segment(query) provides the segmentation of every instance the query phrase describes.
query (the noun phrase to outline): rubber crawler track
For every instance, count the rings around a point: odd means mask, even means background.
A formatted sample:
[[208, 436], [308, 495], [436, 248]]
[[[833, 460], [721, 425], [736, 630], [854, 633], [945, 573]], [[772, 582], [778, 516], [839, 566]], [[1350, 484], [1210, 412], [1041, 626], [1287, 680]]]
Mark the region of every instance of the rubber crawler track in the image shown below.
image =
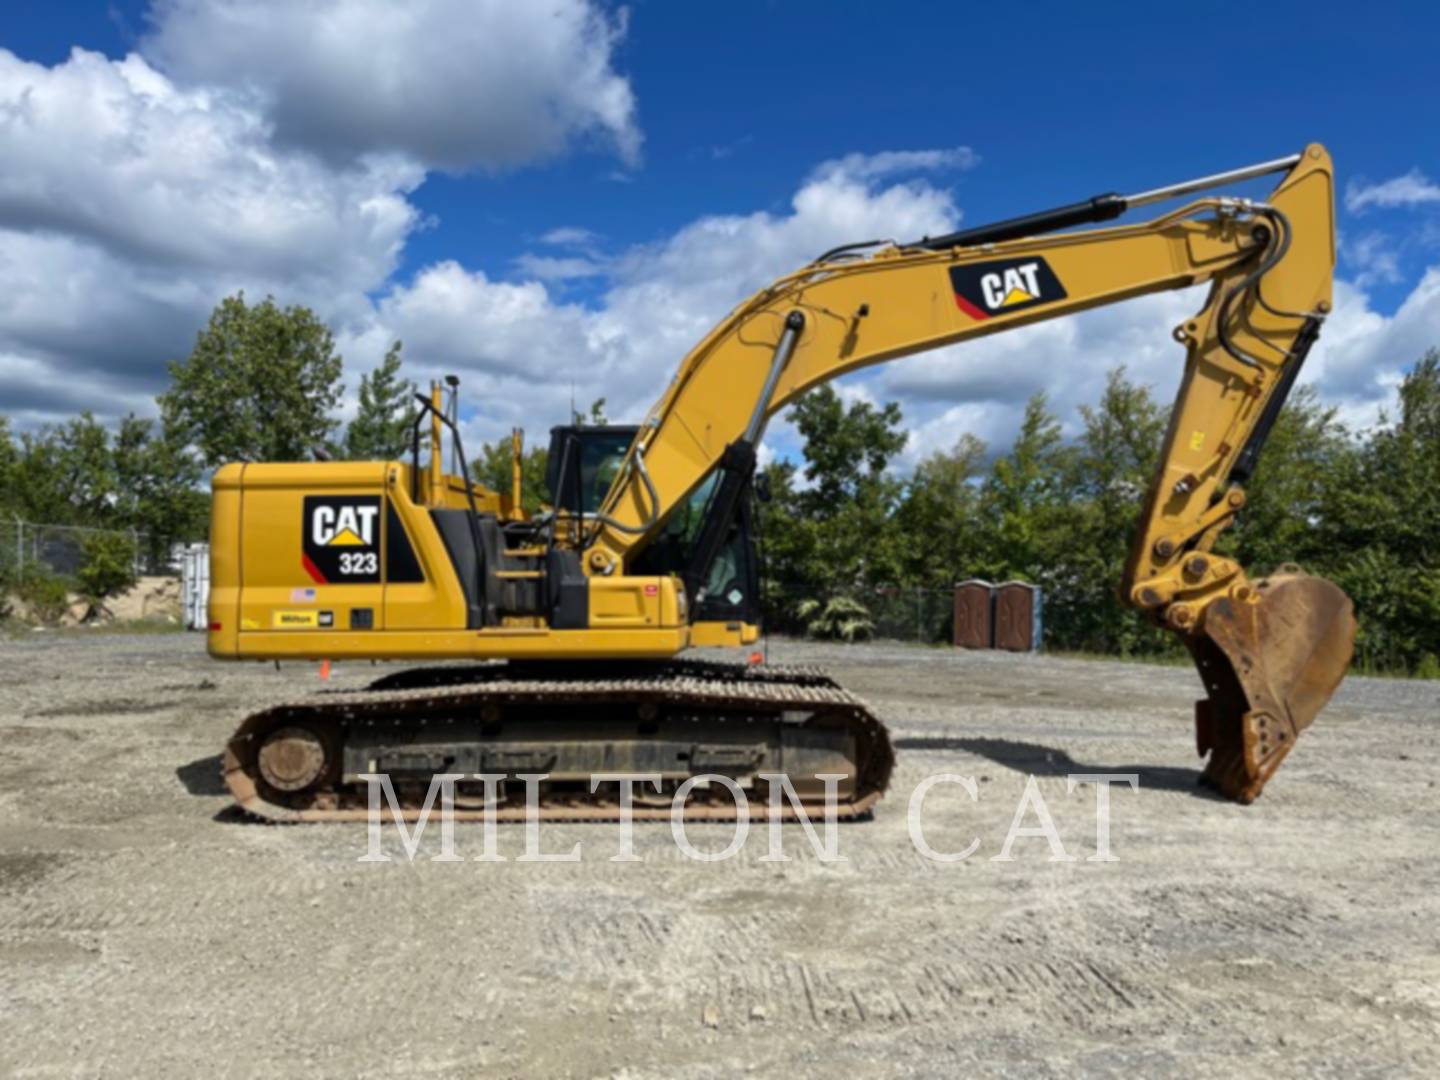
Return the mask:
[[[575, 707], [600, 703], [646, 704], [703, 714], [709, 711], [711, 723], [726, 723], [726, 716], [748, 710], [814, 712], [807, 724], [845, 726], [855, 733], [858, 777], [852, 796], [837, 806], [838, 818], [866, 816], [887, 788], [895, 759], [886, 729], [865, 703], [818, 669], [679, 660], [657, 663], [613, 663], [570, 666], [562, 676], [550, 668], [504, 662], [412, 669], [385, 676], [361, 691], [321, 693], [267, 708], [246, 718], [228, 742], [222, 761], [222, 775], [238, 806], [250, 816], [272, 822], [367, 821], [368, 809], [362, 794], [325, 782], [297, 797], [268, 794], [258, 775], [257, 753], [272, 729], [298, 724], [329, 730], [341, 740], [351, 724], [377, 719], [420, 722], [435, 716], [475, 716], [487, 705], [553, 705]], [[602, 796], [569, 793], [540, 800], [541, 820], [606, 821], [619, 819], [619, 804]], [[727, 794], [714, 803], [693, 798], [683, 808], [686, 820], [735, 820], [737, 810]], [[672, 807], [637, 804], [630, 811], [635, 820], [669, 819]], [[489, 810], [498, 821], [524, 820], [527, 807], [507, 802]], [[403, 789], [397, 793], [404, 819], [415, 821], [423, 810]], [[769, 802], [751, 799], [747, 810], [752, 819], [765, 819], [773, 815]], [[486, 810], [456, 804], [455, 820], [483, 820]], [[779, 817], [797, 817], [788, 800], [783, 800]]]

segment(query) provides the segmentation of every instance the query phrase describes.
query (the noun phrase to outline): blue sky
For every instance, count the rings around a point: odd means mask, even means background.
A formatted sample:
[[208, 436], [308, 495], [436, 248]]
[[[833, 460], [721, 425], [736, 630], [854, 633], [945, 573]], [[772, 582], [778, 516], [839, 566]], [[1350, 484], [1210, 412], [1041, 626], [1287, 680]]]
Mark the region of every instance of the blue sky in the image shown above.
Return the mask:
[[[404, 337], [416, 375], [458, 367], [470, 386], [472, 427], [483, 437], [521, 421], [537, 432], [562, 419], [571, 381], [580, 399], [604, 392], [621, 414], [636, 414], [660, 391], [687, 344], [745, 292], [818, 252], [804, 245], [863, 238], [843, 229], [984, 221], [1112, 190], [1128, 191], [1282, 155], [1316, 139], [1330, 147], [1341, 175], [1341, 306], [1313, 378], [1358, 423], [1372, 417], [1418, 349], [1440, 342], [1440, 254], [1440, 142], [1435, 135], [1437, 9], [1424, 5], [1327, 6], [1323, 4], [1055, 6], [870, 3], [634, 3], [623, 9], [571, 1], [505, 7], [485, 0], [414, 3], [404, 29], [374, 34], [376, 0], [328, 0], [311, 8], [263, 0], [242, 18], [228, 0], [9, 5], [0, 11], [0, 41], [15, 69], [0, 79], [0, 145], [18, 178], [0, 186], [0, 237], [14, 237], [8, 270], [65, 276], [70, 306], [44, 313], [43, 282], [21, 282], [0, 315], [0, 362], [9, 387], [3, 406], [21, 426], [53, 420], [86, 399], [79, 389], [53, 390], [56, 376], [81, 371], [101, 414], [142, 408], [219, 294], [237, 286], [315, 305], [336, 327], [352, 374], [375, 362], [387, 337]], [[973, 354], [931, 357], [846, 381], [847, 394], [902, 400], [914, 431], [910, 459], [971, 428], [1002, 444], [1027, 393], [1046, 387], [1063, 412], [1092, 397], [1105, 367], [1120, 362], [1167, 394], [1180, 363], [1165, 334], [1194, 299], [1169, 296], [970, 347]], [[264, 166], [237, 179], [214, 147], [181, 169], [173, 160], [210, 140]], [[86, 103], [133, 92], [136, 105], [85, 128]], [[195, 125], [183, 142], [155, 132], [154, 102], [163, 98], [175, 125]], [[16, 128], [15, 103], [49, 95], [57, 103]], [[140, 208], [108, 186], [119, 172], [141, 187]], [[93, 168], [61, 177], [56, 146]], [[122, 297], [98, 291], [117, 275], [142, 282]], [[408, 72], [405, 92], [373, 88], [392, 70]], [[1061, 355], [1074, 373], [1059, 384], [1043, 373]], [[910, 167], [873, 165], [893, 151], [913, 152]], [[782, 424], [772, 441], [781, 452], [794, 449]], [[72, 48], [100, 53], [81, 71]], [[983, 369], [1017, 368], [1000, 386]], [[207, 128], [218, 101], [227, 119]], [[541, 12], [531, 26], [514, 9]]]

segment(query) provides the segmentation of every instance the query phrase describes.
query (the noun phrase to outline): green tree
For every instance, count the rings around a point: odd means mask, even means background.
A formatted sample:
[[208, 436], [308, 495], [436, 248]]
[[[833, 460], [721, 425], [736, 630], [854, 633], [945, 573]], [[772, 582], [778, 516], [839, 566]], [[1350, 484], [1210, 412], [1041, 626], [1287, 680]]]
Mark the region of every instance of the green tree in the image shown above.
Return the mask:
[[[512, 446], [510, 438], [504, 438], [482, 444], [479, 455], [472, 463], [472, 475], [477, 482], [490, 490], [509, 494], [513, 483], [512, 460]], [[549, 450], [544, 446], [533, 446], [526, 449], [522, 456], [522, 507], [529, 514], [536, 513], [552, 499], [545, 482]]]
[[606, 426], [609, 422], [606, 413], [606, 397], [601, 397], [592, 401], [588, 415], [582, 413], [577, 410], [572, 410], [572, 424], [576, 426]]
[[61, 474], [60, 448], [53, 428], [44, 428], [34, 432], [25, 432], [20, 435], [14, 460], [10, 468], [9, 511], [27, 520], [43, 520], [63, 524], [74, 520]]
[[1385, 670], [1433, 669], [1440, 650], [1440, 351], [1431, 349], [1419, 361], [1400, 385], [1400, 413], [1396, 421], [1383, 420], [1356, 455], [1343, 458], [1318, 525], [1331, 555], [1325, 569], [1354, 599], [1360, 624], [1357, 651], [1362, 665]]
[[168, 427], [198, 448], [205, 463], [213, 467], [231, 461], [294, 461], [308, 459], [316, 448], [324, 446], [337, 423], [331, 416], [340, 399], [342, 362], [329, 329], [305, 306], [279, 307], [272, 297], [248, 307], [243, 292], [220, 301], [187, 360], [170, 364], [172, 387], [158, 398]]
[[776, 629], [804, 631], [804, 622], [797, 622], [798, 602], [823, 594], [826, 573], [818, 550], [819, 524], [807, 517], [807, 512], [800, 504], [797, 482], [798, 468], [788, 460], [772, 461], [761, 470], [758, 482], [769, 494], [769, 501], [758, 504], [759, 545], [763, 570], [761, 585], [763, 607], [767, 624]]
[[1252, 475], [1245, 485], [1247, 503], [1234, 526], [1223, 535], [1217, 546], [1223, 553], [1232, 553], [1256, 576], [1267, 573], [1281, 564], [1295, 562], [1318, 572], [1333, 562], [1335, 551], [1322, 524], [1339, 488], [1353, 472], [1357, 448], [1332, 408], [1323, 407], [1313, 386], [1297, 387], [1276, 420]]
[[401, 342], [396, 341], [389, 348], [381, 365], [361, 378], [358, 394], [359, 400], [357, 414], [348, 426], [340, 451], [345, 459], [361, 461], [387, 461], [403, 458], [410, 449], [412, 427], [418, 407], [415, 402], [416, 387], [412, 382], [400, 377], [401, 357]]
[[110, 444], [110, 434], [88, 410], [61, 425], [55, 430], [56, 462], [59, 474], [56, 481], [68, 495], [67, 500], [72, 520], [99, 525], [114, 522], [114, 494], [118, 486]]
[[942, 589], [971, 574], [980, 552], [977, 544], [980, 494], [979, 479], [983, 474], [987, 448], [983, 441], [968, 433], [961, 436], [950, 450], [937, 451], [919, 463], [906, 486], [904, 498], [896, 512], [897, 531], [904, 539], [901, 554], [903, 582]]
[[19, 494], [16, 489], [16, 475], [19, 465], [20, 455], [13, 436], [8, 416], [0, 415], [0, 514], [8, 515], [14, 513], [19, 504]]
[[1382, 427], [1375, 437], [1369, 458], [1371, 482], [1390, 499], [1394, 512], [1384, 516], [1382, 538], [1398, 552], [1408, 555], [1414, 564], [1433, 567], [1440, 563], [1440, 350], [1430, 349], [1404, 379], [1399, 390], [1400, 412], [1397, 422]]
[[772, 613], [793, 620], [795, 605], [804, 600], [854, 594], [872, 585], [896, 581], [901, 571], [903, 543], [890, 523], [904, 486], [886, 472], [890, 460], [904, 448], [907, 438], [898, 404], [878, 408], [862, 401], [846, 407], [832, 387], [825, 384], [806, 393], [786, 414], [802, 435], [806, 487], [801, 486], [791, 465], [772, 466], [764, 471], [773, 499], [762, 511]]
[[104, 532], [88, 534], [81, 543], [84, 561], [77, 574], [77, 582], [80, 594], [90, 606], [92, 614], [107, 599], [133, 586], [137, 578], [135, 566], [137, 551], [131, 539], [123, 534]]
[[1126, 654], [1172, 650], [1170, 639], [1120, 602], [1116, 595], [1167, 424], [1166, 410], [1155, 401], [1148, 387], [1127, 380], [1123, 366], [1110, 370], [1099, 403], [1080, 407], [1085, 428], [1067, 464], [1071, 472], [1064, 485], [1067, 505], [1061, 515], [1070, 534], [1050, 554], [1053, 561], [1048, 574], [1051, 592], [1045, 599], [1048, 637], [1063, 647]]
[[156, 561], [164, 558], [174, 543], [200, 540], [206, 536], [210, 500], [200, 464], [176, 434], [155, 421], [130, 415], [122, 420], [114, 441], [113, 466], [117, 482], [115, 505], [117, 524], [142, 532], [146, 555]]
[[1059, 422], [1049, 410], [1045, 393], [1039, 391], [1028, 400], [1019, 433], [1009, 453], [996, 458], [982, 489], [982, 523], [980, 529], [987, 551], [976, 568], [978, 575], [996, 580], [1018, 578], [1044, 584], [1055, 554], [1065, 546], [1066, 512], [1068, 506], [1072, 451], [1063, 444]]
[[87, 411], [61, 425], [42, 428], [37, 431], [23, 433], [9, 465], [8, 508], [27, 520], [46, 523], [106, 526], [115, 521], [114, 496], [117, 486], [108, 431]]
[[21, 504], [16, 481], [20, 458], [19, 452], [11, 431], [9, 418], [0, 414], [0, 528], [5, 530], [0, 541], [0, 623], [11, 616], [9, 593], [15, 582], [15, 572], [18, 554], [9, 540], [11, 518], [20, 512]]
[[198, 460], [173, 433], [164, 431], [154, 420], [126, 416], [113, 434], [86, 412], [68, 422], [21, 435], [18, 446], [0, 432], [0, 508], [31, 522], [134, 530], [145, 534], [146, 554], [154, 559], [165, 556], [173, 542], [204, 537], [209, 505]]
[[806, 499], [818, 509], [833, 508], [862, 497], [865, 488], [878, 485], [890, 460], [904, 449], [907, 440], [899, 404], [891, 402], [879, 408], [860, 400], [846, 407], [833, 387], [824, 383], [803, 395], [787, 412], [787, 419], [794, 424], [804, 441], [805, 476], [811, 487]]

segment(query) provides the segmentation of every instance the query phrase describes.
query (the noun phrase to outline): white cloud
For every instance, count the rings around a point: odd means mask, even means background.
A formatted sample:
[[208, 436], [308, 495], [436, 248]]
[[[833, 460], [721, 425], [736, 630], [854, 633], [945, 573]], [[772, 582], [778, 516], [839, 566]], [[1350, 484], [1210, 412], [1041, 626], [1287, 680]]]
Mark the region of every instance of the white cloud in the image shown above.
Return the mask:
[[[372, 297], [386, 288], [409, 236], [424, 224], [409, 196], [435, 166], [501, 168], [549, 156], [578, 140], [601, 137], [633, 164], [639, 141], [629, 86], [609, 65], [624, 25], [580, 0], [533, 4], [431, 2], [396, 5], [354, 0], [297, 4], [162, 0], [153, 7], [143, 53], [116, 60], [80, 49], [50, 67], [0, 51], [0, 337], [0, 403], [17, 422], [29, 427], [89, 407], [108, 419], [127, 410], [148, 411], [170, 360], [183, 357], [216, 301], [238, 290], [311, 306], [353, 342], [376, 320]], [[384, 352], [346, 356], [352, 380]], [[557, 280], [576, 275], [582, 266], [536, 264]]]
[[607, 287], [596, 306], [559, 302], [542, 281], [500, 282], [451, 262], [426, 269], [410, 284], [398, 286], [379, 302], [371, 324], [355, 332], [347, 348], [356, 355], [375, 356], [389, 339], [402, 338], [408, 355], [426, 364], [425, 375], [451, 369], [466, 376], [467, 400], [476, 409], [471, 439], [492, 438], [517, 423], [543, 429], [566, 418], [571, 387], [581, 407], [604, 395], [612, 419], [638, 421], [664, 388], [684, 355], [740, 300], [775, 277], [805, 263], [836, 244], [889, 231], [911, 236], [952, 229], [959, 216], [949, 193], [918, 182], [881, 187], [836, 169], [808, 179], [793, 196], [788, 213], [702, 216], [661, 242], [629, 248], [607, 263]]
[[1346, 189], [1346, 208], [1352, 212], [1360, 212], [1370, 207], [1390, 208], [1415, 206], [1423, 204], [1440, 202], [1440, 186], [1431, 181], [1417, 169], [1413, 169], [1408, 173], [1379, 183], [1369, 184], [1352, 182]]
[[588, 358], [591, 362], [602, 351], [593, 336], [594, 315], [578, 306], [557, 304], [541, 282], [509, 283], [490, 280], [481, 272], [470, 272], [451, 260], [424, 269], [410, 285], [397, 286], [379, 302], [374, 320], [406, 343], [406, 349], [422, 362], [437, 368], [479, 371], [487, 375], [540, 377], [563, 374]]
[[611, 307], [651, 307], [657, 316], [666, 302], [705, 321], [705, 328], [742, 298], [782, 273], [798, 268], [836, 244], [890, 234], [908, 236], [953, 228], [960, 215], [949, 192], [918, 181], [881, 187], [842, 170], [823, 170], [804, 183], [792, 198], [789, 214], [761, 213], [702, 217], [660, 243], [635, 248], [616, 259], [617, 291], [610, 296]]
[[722, 161], [729, 158], [754, 142], [754, 136], [747, 134], [730, 142], [721, 144], [712, 144], [709, 148], [708, 153], [711, 160]]
[[509, 168], [555, 157], [578, 139], [593, 138], [612, 148], [629, 164], [638, 159], [641, 142], [631, 85], [613, 67], [613, 52], [625, 33], [624, 15], [613, 18], [586, 0], [335, 0], [156, 0], [144, 53], [163, 69], [193, 83], [238, 86], [258, 95], [281, 143], [311, 147], [333, 160], [351, 160], [375, 153], [400, 153], [429, 167], [453, 170]]
[[559, 258], [525, 253], [513, 260], [519, 274], [544, 282], [553, 281], [557, 282], [598, 276], [605, 273], [605, 264], [599, 260], [580, 256]]
[[1352, 239], [1346, 235], [1340, 236], [1340, 249], [1348, 264], [1358, 271], [1353, 278], [1353, 283], [1362, 288], [1375, 284], [1396, 284], [1402, 280], [1399, 264], [1399, 253], [1396, 246], [1386, 234], [1378, 232], [1367, 232]]
[[328, 168], [309, 154], [273, 148], [261, 118], [232, 94], [179, 86], [136, 55], [116, 61], [79, 49], [51, 68], [0, 52], [0, 314], [0, 352], [23, 359], [32, 378], [6, 385], [5, 404], [31, 422], [74, 412], [77, 385], [87, 387], [83, 405], [104, 416], [145, 405], [164, 379], [165, 362], [183, 355], [216, 300], [243, 287], [254, 297], [273, 291], [287, 303], [310, 303], [332, 318], [355, 317], [370, 307], [365, 293], [385, 283], [418, 216], [405, 195], [424, 175], [395, 158], [373, 158], [350, 168]]
[[560, 246], [583, 246], [595, 244], [601, 238], [598, 234], [587, 228], [575, 226], [563, 226], [549, 230], [540, 237], [541, 242], [549, 245]]
[[815, 171], [815, 177], [821, 179], [838, 176], [860, 181], [876, 180], [904, 173], [970, 169], [979, 163], [979, 157], [970, 147], [961, 146], [953, 148], [898, 151], [885, 151], [871, 154], [853, 153], [822, 163]]
[[1314, 383], [1323, 400], [1339, 407], [1343, 420], [1358, 427], [1375, 423], [1382, 408], [1393, 412], [1396, 389], [1404, 372], [1430, 348], [1440, 347], [1440, 267], [1430, 267], [1392, 316], [1374, 311], [1369, 295], [1361, 288], [1340, 280], [1336, 282], [1334, 312], [1327, 320], [1301, 380]]
[[306, 155], [274, 151], [261, 118], [228, 95], [208, 90], [181, 88], [135, 55], [116, 61], [77, 48], [65, 62], [47, 69], [0, 50], [0, 143], [6, 166], [0, 173], [0, 227], [91, 242], [128, 261], [176, 268], [223, 265], [236, 271], [340, 279], [362, 290], [382, 284], [415, 221], [415, 210], [403, 196], [424, 178], [419, 169], [395, 159], [374, 158], [354, 168], [333, 171]]
[[548, 246], [568, 249], [568, 253], [562, 256], [537, 254], [530, 252], [523, 253], [512, 260], [517, 273], [544, 282], [561, 282], [601, 276], [607, 272], [609, 260], [600, 247], [601, 236], [592, 230], [575, 226], [563, 226], [549, 230], [538, 239], [540, 243]]

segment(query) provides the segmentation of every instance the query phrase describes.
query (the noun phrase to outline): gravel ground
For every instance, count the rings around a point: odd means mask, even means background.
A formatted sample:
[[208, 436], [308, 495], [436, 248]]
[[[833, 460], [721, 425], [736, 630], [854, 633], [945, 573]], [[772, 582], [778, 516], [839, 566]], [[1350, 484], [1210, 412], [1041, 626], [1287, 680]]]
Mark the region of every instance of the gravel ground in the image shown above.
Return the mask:
[[[1440, 1067], [1440, 684], [1351, 678], [1256, 806], [1241, 808], [1198, 793], [1189, 715], [1200, 684], [1188, 669], [885, 646], [834, 648], [777, 643], [772, 660], [826, 664], [892, 726], [901, 757], [894, 785], [873, 820], [839, 828], [840, 864], [819, 861], [796, 826], [782, 833], [789, 862], [771, 862], [758, 825], [735, 859], [705, 864], [684, 858], [664, 825], [636, 826], [637, 863], [612, 863], [614, 827], [558, 824], [540, 831], [546, 852], [583, 844], [579, 863], [522, 863], [524, 829], [500, 829], [501, 863], [479, 863], [480, 830], [457, 829], [458, 863], [433, 862], [433, 833], [415, 862], [364, 863], [364, 826], [273, 827], [236, 822], [217, 779], [217, 749], [244, 713], [318, 684], [313, 666], [222, 665], [207, 660], [198, 636], [75, 633], [0, 644], [0, 1071], [13, 1075], [502, 1075], [663, 1077], [845, 1073], [879, 1077], [975, 1074], [1436, 1075]], [[1053, 862], [1043, 836], [1016, 839], [1012, 861], [995, 861], [1031, 774], [1074, 862]], [[907, 832], [906, 804], [919, 781], [936, 772], [975, 777], [977, 801], [954, 784], [935, 787], [923, 806], [928, 843], [944, 851], [981, 843], [968, 860], [938, 864], [919, 855]], [[1136, 772], [1140, 791], [1114, 791], [1110, 862], [1095, 862], [1095, 789], [1066, 790], [1070, 772]], [[338, 666], [331, 684], [356, 688], [376, 675], [373, 667]], [[723, 848], [730, 829], [692, 828], [697, 847]]]

